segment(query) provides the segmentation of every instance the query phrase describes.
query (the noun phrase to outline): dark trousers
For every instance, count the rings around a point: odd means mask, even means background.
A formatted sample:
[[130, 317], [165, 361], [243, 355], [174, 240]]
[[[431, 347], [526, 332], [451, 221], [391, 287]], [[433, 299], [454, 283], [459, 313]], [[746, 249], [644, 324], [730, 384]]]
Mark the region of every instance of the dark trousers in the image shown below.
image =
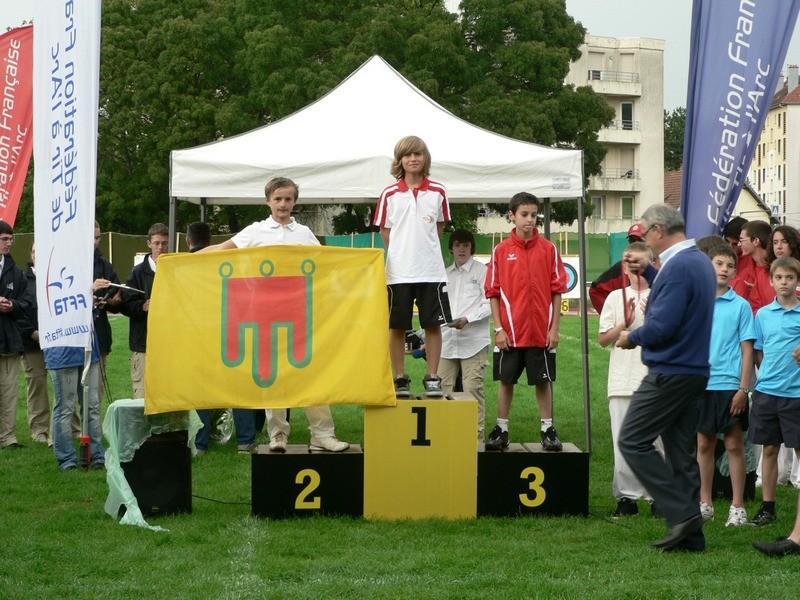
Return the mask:
[[212, 423], [212, 412], [209, 408], [204, 410], [197, 410], [198, 416], [204, 426], [196, 433], [195, 445], [198, 450], [208, 450], [209, 446], [209, 442]]
[[233, 418], [236, 431], [237, 445], [243, 445], [250, 444], [255, 442], [256, 434], [262, 430], [266, 419], [265, 409], [233, 409]]
[[[698, 415], [697, 402], [707, 383], [707, 377], [700, 375], [668, 375], [649, 373], [634, 394], [620, 433], [619, 448], [635, 474], [648, 491], [670, 527], [699, 515], [700, 489], [700, 477], [696, 457], [697, 441], [696, 428]], [[663, 439], [665, 455], [663, 460], [653, 445], [658, 435]]]

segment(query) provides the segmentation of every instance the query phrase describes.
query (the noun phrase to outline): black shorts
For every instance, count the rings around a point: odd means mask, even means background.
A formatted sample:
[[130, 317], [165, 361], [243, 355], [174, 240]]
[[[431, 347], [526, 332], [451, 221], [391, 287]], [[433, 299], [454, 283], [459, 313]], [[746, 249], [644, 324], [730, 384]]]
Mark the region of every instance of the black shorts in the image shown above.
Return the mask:
[[725, 433], [738, 423], [742, 426], [743, 432], [748, 429], [749, 420], [747, 411], [740, 415], [734, 416], [729, 413], [733, 397], [738, 390], [705, 390], [698, 399], [698, 419], [697, 432], [708, 435], [713, 435], [719, 433]]
[[749, 438], [752, 443], [766, 445], [779, 445], [783, 443], [787, 447], [796, 449], [800, 447], [800, 398], [786, 398], [767, 394], [754, 390], [752, 397]]
[[415, 299], [418, 306], [420, 326], [424, 329], [443, 325], [451, 320], [450, 308], [446, 282], [425, 282], [421, 283], [403, 283], [387, 285], [390, 315], [389, 325], [390, 329], [397, 329], [408, 330], [412, 328], [413, 307]]
[[534, 385], [556, 381], [556, 353], [543, 348], [531, 347], [524, 347], [520, 348], [512, 347], [507, 350], [495, 350], [493, 358], [493, 378], [502, 382], [516, 384], [523, 371], [527, 371], [528, 385]]

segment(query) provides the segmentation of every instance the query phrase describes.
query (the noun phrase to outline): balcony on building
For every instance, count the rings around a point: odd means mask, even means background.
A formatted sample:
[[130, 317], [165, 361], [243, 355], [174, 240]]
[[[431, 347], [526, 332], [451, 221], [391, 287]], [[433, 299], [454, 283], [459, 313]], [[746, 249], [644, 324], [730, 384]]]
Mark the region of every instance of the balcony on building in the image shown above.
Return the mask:
[[589, 69], [588, 76], [589, 83], [595, 92], [602, 95], [613, 96], [621, 96], [640, 97], [642, 94], [642, 88], [639, 73], [633, 72], [601, 70], [597, 70]]
[[641, 181], [638, 169], [612, 168], [606, 168], [601, 175], [589, 177], [589, 190], [600, 190], [626, 192], [632, 192], [641, 191]]
[[642, 135], [639, 121], [622, 119], [613, 121], [609, 126], [598, 131], [598, 141], [602, 143], [637, 144], [642, 144]]

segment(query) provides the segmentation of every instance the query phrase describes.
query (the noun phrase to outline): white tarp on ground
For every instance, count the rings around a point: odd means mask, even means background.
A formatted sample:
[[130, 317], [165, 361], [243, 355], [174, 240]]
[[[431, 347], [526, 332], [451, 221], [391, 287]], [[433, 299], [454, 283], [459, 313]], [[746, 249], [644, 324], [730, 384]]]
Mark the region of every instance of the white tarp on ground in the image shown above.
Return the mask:
[[524, 190], [543, 198], [574, 198], [583, 195], [582, 151], [555, 149], [507, 138], [467, 123], [431, 100], [378, 56], [374, 56], [325, 96], [301, 110], [277, 122], [225, 140], [171, 153], [170, 196], [197, 203], [203, 198], [210, 204], [263, 204], [265, 183], [274, 176], [287, 176], [299, 183], [302, 203], [375, 201], [383, 188], [393, 181], [389, 171], [394, 145], [404, 135], [418, 135], [426, 141], [433, 158], [431, 177], [445, 184], [451, 202], [507, 202], [513, 194]]

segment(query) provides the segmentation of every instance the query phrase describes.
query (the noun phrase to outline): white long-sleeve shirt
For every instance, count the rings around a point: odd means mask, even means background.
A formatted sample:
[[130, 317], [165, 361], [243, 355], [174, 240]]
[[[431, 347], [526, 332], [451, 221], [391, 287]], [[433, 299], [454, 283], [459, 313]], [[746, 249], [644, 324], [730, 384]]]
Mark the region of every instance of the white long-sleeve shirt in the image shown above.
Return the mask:
[[455, 320], [466, 316], [468, 324], [460, 330], [446, 326], [442, 328], [442, 358], [451, 359], [463, 359], [472, 357], [490, 344], [489, 321], [491, 314], [491, 306], [484, 289], [488, 267], [470, 257], [461, 268], [456, 267], [455, 263], [446, 269], [448, 281], [448, 294], [452, 318]]

